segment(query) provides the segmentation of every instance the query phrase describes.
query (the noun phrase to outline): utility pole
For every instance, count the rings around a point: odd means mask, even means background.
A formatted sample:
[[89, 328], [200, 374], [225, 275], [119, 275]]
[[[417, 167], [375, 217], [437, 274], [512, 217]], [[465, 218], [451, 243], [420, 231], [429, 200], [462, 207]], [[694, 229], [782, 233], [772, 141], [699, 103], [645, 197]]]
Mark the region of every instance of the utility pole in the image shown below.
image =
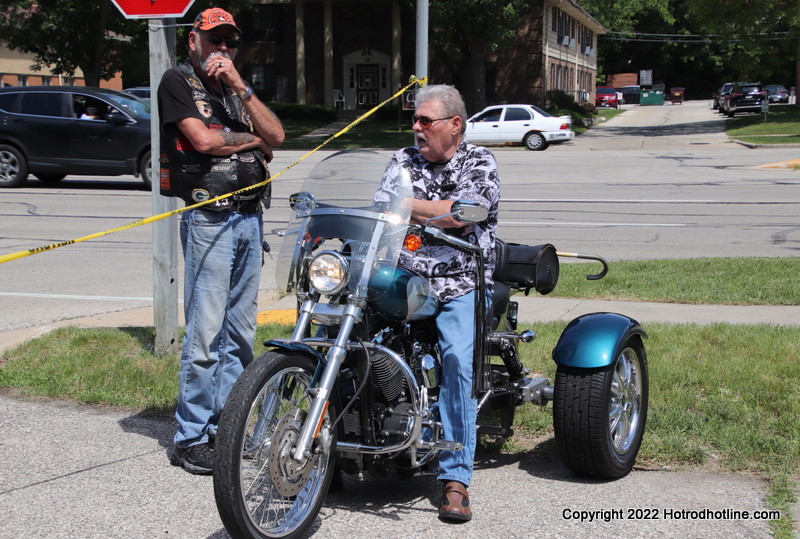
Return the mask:
[[423, 79], [428, 77], [428, 38], [429, 16], [429, 0], [417, 0], [417, 21], [416, 30], [417, 40], [415, 74], [418, 79]]
[[[155, 352], [160, 354], [167, 353], [175, 353], [178, 349], [178, 250], [176, 215], [153, 222], [153, 316], [155, 331]], [[175, 210], [177, 206], [176, 199], [162, 196], [159, 189], [160, 181], [160, 121], [158, 110], [157, 88], [164, 73], [176, 64], [176, 34], [175, 19], [151, 19], [149, 23], [149, 54], [151, 101], [152, 197], [151, 195], [152, 213], [156, 215]]]

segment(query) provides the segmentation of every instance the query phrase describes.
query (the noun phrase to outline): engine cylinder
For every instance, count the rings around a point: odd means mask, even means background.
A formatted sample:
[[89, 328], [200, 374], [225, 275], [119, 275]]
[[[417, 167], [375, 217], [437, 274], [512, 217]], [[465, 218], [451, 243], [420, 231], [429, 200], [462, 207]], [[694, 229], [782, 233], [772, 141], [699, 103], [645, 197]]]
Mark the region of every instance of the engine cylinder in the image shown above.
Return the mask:
[[388, 356], [382, 353], [377, 353], [372, 356], [371, 361], [372, 375], [371, 377], [373, 386], [386, 402], [392, 402], [401, 395], [403, 388], [403, 378], [400, 367]]

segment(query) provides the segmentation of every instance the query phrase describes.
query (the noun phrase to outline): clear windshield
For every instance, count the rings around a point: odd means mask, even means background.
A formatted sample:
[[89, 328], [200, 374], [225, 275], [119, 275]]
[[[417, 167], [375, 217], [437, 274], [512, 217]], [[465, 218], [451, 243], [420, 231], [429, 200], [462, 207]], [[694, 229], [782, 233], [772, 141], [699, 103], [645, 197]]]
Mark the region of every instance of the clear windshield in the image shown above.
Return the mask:
[[395, 267], [408, 225], [410, 210], [411, 185], [408, 174], [395, 166], [386, 174], [389, 158], [376, 152], [364, 151], [342, 151], [329, 156], [318, 164], [307, 177], [301, 190], [294, 198], [294, 205], [279, 254], [276, 270], [276, 283], [285, 283], [287, 292], [293, 292], [300, 282], [304, 261], [323, 250], [333, 250], [343, 253], [350, 262], [350, 292], [365, 296], [369, 277], [379, 267]]

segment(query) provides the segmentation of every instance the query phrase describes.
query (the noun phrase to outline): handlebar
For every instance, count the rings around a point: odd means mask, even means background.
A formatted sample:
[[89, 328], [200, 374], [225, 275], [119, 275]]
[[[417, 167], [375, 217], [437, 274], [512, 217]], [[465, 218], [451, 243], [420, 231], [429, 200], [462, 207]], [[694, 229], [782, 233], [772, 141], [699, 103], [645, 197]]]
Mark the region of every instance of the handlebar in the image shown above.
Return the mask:
[[575, 253], [563, 252], [557, 251], [556, 254], [561, 257], [568, 257], [581, 259], [585, 259], [596, 260], [602, 264], [603, 268], [599, 273], [595, 274], [590, 274], [585, 277], [589, 280], [598, 280], [604, 277], [607, 273], [609, 268], [606, 260], [599, 256], [593, 255], [587, 255]]

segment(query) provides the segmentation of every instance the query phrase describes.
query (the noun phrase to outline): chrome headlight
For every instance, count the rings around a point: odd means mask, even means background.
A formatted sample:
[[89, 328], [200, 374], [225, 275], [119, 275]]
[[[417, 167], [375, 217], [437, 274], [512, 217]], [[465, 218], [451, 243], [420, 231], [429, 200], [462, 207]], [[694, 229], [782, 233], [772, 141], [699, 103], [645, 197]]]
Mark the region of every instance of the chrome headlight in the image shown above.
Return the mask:
[[315, 256], [309, 265], [308, 272], [308, 277], [310, 285], [321, 294], [326, 295], [331, 295], [337, 293], [344, 287], [348, 280], [348, 264], [346, 259], [339, 253], [332, 251], [323, 251]]

